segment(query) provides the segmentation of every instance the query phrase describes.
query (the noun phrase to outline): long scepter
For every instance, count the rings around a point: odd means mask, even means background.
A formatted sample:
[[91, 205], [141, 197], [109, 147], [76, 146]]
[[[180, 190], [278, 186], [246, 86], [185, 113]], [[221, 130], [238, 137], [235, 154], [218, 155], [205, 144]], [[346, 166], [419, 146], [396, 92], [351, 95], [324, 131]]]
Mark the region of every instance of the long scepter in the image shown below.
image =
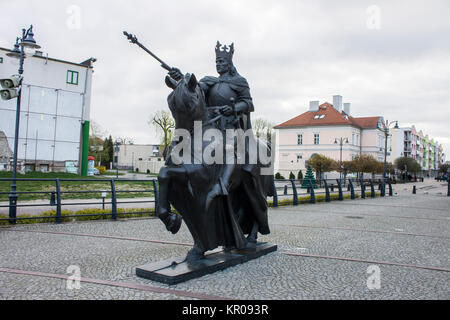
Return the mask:
[[163, 61], [149, 50], [143, 45], [138, 41], [137, 37], [125, 31], [123, 31], [123, 33], [128, 39], [131, 43], [136, 44], [149, 54], [159, 62], [161, 63], [161, 67], [162, 67], [168, 71], [172, 71], [173, 67], [172, 69], [168, 64]]

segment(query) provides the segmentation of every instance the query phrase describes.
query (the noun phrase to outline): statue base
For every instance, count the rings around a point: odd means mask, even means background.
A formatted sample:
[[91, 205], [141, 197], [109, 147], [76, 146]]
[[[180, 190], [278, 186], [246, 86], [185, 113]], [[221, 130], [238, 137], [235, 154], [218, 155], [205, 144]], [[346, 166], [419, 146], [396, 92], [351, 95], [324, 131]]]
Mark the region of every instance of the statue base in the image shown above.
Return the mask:
[[277, 245], [266, 243], [258, 243], [255, 249], [237, 249], [226, 252], [222, 250], [215, 250], [207, 253], [203, 259], [189, 263], [185, 261], [185, 257], [174, 259], [173, 258], [158, 262], [144, 265], [136, 268], [136, 275], [146, 279], [172, 285], [183, 282], [232, 267], [260, 257], [264, 255], [268, 254], [277, 250]]

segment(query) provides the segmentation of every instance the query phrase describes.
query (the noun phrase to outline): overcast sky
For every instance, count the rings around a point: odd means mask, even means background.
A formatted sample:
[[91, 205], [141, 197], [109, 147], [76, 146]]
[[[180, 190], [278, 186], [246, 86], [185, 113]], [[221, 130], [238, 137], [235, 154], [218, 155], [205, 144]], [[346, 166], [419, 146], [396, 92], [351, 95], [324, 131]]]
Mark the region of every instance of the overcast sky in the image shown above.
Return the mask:
[[90, 118], [115, 137], [130, 137], [137, 143], [158, 143], [159, 139], [147, 123], [150, 115], [160, 109], [168, 110], [166, 99], [170, 91], [164, 84], [165, 72], [154, 59], [137, 47], [128, 43], [122, 33], [123, 29], [136, 34], [141, 42], [170, 65], [178, 67], [184, 72], [195, 73], [198, 78], [208, 75], [216, 75], [214, 46], [218, 39], [223, 43], [235, 43], [235, 64], [240, 74], [248, 79], [256, 110], [252, 118], [262, 117], [279, 124], [306, 111], [311, 100], [332, 103], [332, 95], [343, 95], [344, 102], [352, 103], [351, 116], [382, 116], [389, 120], [398, 120], [401, 126], [414, 125], [443, 144], [446, 155], [450, 149], [450, 0], [366, 1], [299, 0], [285, 1], [244, 0], [238, 1], [195, 0], [185, 1], [172, 0], [160, 1], [45, 0], [35, 1], [0, 0], [2, 28], [0, 35], [0, 46], [10, 48], [23, 27], [34, 24], [35, 38], [49, 57], [78, 62], [91, 57], [96, 57]]

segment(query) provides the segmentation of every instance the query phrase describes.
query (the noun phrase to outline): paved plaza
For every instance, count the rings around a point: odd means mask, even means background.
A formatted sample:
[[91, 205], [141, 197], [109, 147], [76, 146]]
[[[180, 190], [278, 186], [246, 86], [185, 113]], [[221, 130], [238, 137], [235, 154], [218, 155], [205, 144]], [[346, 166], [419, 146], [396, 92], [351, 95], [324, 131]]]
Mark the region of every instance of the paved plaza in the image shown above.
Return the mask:
[[[450, 277], [450, 201], [445, 183], [430, 180], [417, 184], [417, 194], [412, 194], [412, 184], [394, 186], [394, 197], [351, 200], [271, 208], [269, 212], [272, 233], [259, 239], [278, 245], [278, 251], [258, 259], [201, 278], [170, 286], [139, 278], [135, 274], [135, 268], [144, 264], [186, 255], [193, 241], [184, 223], [178, 235], [170, 234], [158, 219], [82, 222], [57, 225], [52, 224], [20, 225], [0, 228], [0, 299], [141, 299], [162, 300], [185, 299], [249, 299], [253, 300], [320, 299], [449, 299]], [[81, 280], [79, 289], [76, 285], [77, 270]]]

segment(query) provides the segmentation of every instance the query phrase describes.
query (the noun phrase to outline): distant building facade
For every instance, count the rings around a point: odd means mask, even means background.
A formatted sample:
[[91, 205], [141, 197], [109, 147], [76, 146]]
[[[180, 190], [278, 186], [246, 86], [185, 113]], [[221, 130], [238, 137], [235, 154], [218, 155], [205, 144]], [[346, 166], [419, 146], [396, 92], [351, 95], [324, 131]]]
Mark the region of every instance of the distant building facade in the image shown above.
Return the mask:
[[342, 96], [333, 96], [333, 105], [327, 102], [320, 105], [318, 101], [312, 101], [308, 111], [275, 127], [276, 146], [275, 155], [275, 171], [287, 176], [291, 171], [296, 175], [300, 169], [305, 173], [306, 163], [314, 154], [321, 154], [336, 160], [340, 160], [341, 147], [339, 138], [343, 138], [345, 142], [342, 147], [342, 161], [352, 160], [355, 156], [363, 154], [370, 154], [380, 161], [384, 161], [384, 137], [383, 125], [384, 119], [380, 116], [355, 118], [350, 115], [351, 104], [342, 102]]
[[10, 168], [11, 163], [10, 162], [13, 156], [13, 153], [10, 147], [9, 147], [7, 138], [4, 132], [0, 130], [0, 171], [7, 170], [11, 169]]
[[406, 156], [415, 159], [420, 165], [424, 173], [435, 175], [445, 161], [445, 156], [442, 145], [433, 138], [431, 138], [423, 133], [422, 130], [418, 131], [414, 126], [395, 129], [391, 129], [390, 134], [392, 159], [395, 160], [396, 158]]
[[119, 149], [116, 155], [115, 154], [119, 169], [124, 169], [136, 171], [136, 169], [140, 172], [147, 172], [147, 170], [153, 173], [158, 173], [160, 169], [165, 163], [164, 159], [162, 155], [160, 145], [156, 145], [128, 144], [124, 144], [119, 146]]
[[[345, 142], [342, 147], [342, 161], [352, 160], [356, 155], [367, 154], [371, 155], [380, 162], [384, 162], [385, 154], [385, 137], [384, 125], [385, 121], [382, 116], [368, 117], [351, 117], [351, 104], [342, 102], [342, 96], [333, 96], [333, 105], [327, 102], [320, 105], [318, 101], [311, 101], [309, 110], [302, 114], [279, 125], [274, 127], [276, 140], [275, 155], [275, 171], [286, 177], [291, 172], [296, 175], [300, 169], [305, 173], [306, 163], [314, 154], [322, 154], [337, 161], [340, 160], [341, 146], [336, 141], [340, 142], [340, 138], [344, 138]], [[405, 156], [415, 159], [421, 166], [424, 174], [434, 175], [445, 161], [445, 156], [442, 145], [421, 131], [417, 131], [415, 126], [390, 128], [388, 140], [387, 161], [393, 163], [397, 158]]]
[[[96, 60], [91, 58], [81, 63], [77, 63], [55, 59], [44, 56], [40, 51], [33, 56], [25, 58], [24, 71], [24, 82], [22, 88], [19, 134], [18, 159], [19, 170], [56, 171], [66, 171], [67, 167], [74, 168], [80, 173], [87, 174], [88, 145], [93, 64]], [[7, 101], [0, 101], [0, 131], [4, 132], [4, 139], [11, 150], [14, 150], [15, 123], [17, 99], [12, 99]], [[6, 78], [18, 73], [18, 59], [6, 56], [11, 50], [0, 48], [0, 78]]]

